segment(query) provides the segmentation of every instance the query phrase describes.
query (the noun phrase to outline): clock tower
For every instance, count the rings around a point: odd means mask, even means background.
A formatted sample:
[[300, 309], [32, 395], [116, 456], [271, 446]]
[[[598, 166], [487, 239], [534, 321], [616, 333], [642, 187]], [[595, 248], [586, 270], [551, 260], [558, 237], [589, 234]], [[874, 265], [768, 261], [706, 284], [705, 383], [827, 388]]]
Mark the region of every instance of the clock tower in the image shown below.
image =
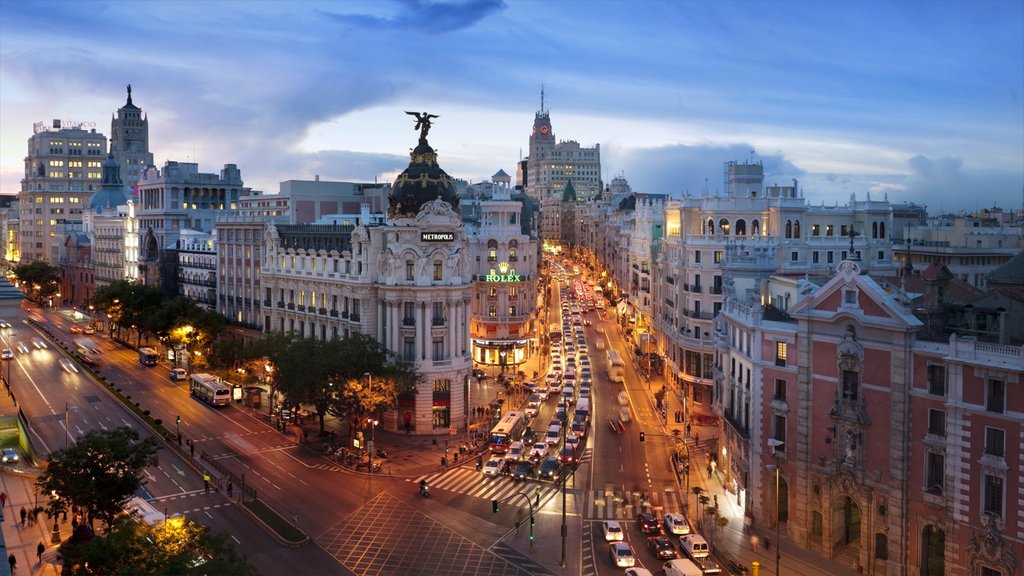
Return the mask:
[[147, 166], [153, 165], [153, 154], [149, 151], [148, 138], [148, 119], [139, 107], [135, 106], [132, 101], [132, 89], [130, 83], [127, 87], [127, 103], [116, 111], [116, 116], [112, 117], [111, 134], [111, 151], [120, 168], [120, 177], [127, 187], [134, 186]]

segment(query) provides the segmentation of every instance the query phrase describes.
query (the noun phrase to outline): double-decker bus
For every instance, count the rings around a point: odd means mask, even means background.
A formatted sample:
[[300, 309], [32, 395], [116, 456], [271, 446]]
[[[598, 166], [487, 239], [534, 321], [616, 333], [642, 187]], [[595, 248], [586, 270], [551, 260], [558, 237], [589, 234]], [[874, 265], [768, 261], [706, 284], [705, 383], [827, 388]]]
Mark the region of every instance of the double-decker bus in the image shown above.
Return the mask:
[[159, 357], [157, 352], [151, 348], [140, 348], [138, 351], [138, 360], [140, 364], [147, 366], [156, 366]]
[[505, 453], [513, 442], [520, 440], [526, 428], [527, 418], [523, 412], [511, 411], [504, 415], [497, 425], [491, 430], [491, 444], [490, 448], [492, 453]]
[[606, 355], [607, 369], [608, 379], [613, 382], [623, 382], [624, 380], [625, 368], [624, 363], [619, 353], [613, 349], [609, 348]]
[[224, 384], [220, 378], [206, 373], [199, 373], [197, 374], [192, 374], [190, 380], [190, 394], [194, 397], [214, 406], [221, 406], [229, 404], [230, 400], [230, 389]]

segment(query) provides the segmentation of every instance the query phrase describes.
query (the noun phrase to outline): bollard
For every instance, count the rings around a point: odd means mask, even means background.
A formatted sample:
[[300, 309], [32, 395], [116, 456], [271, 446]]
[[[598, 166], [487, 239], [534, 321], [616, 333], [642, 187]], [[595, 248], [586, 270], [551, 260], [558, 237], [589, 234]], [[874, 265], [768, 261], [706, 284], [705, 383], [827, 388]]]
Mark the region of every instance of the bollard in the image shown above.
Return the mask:
[[759, 576], [760, 563], [758, 561], [754, 561], [752, 564], [752, 575], [750, 576]]

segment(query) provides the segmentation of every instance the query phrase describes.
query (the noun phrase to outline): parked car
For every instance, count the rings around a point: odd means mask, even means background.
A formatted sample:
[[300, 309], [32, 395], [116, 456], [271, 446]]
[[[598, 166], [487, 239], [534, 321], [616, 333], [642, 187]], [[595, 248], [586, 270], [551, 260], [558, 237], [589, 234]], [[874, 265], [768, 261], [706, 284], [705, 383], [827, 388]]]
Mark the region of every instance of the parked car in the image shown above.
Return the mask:
[[7, 348], [5, 348], [0, 353], [0, 357], [5, 360], [9, 360], [13, 358], [14, 354], [12, 350]]

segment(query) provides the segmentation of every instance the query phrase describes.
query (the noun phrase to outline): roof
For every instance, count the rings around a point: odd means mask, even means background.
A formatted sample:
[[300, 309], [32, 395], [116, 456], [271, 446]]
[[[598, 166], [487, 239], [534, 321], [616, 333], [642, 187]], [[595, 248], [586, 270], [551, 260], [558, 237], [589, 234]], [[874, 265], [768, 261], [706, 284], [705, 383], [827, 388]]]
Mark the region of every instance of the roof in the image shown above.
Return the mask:
[[1022, 250], [1007, 262], [999, 266], [990, 272], [987, 277], [990, 282], [994, 280], [998, 282], [1024, 282], [1024, 250]]
[[503, 169], [498, 169], [500, 170], [491, 177], [493, 178], [506, 178], [510, 177]]
[[563, 194], [562, 199], [563, 202], [570, 201], [577, 201], [577, 195], [574, 187], [570, 179], [566, 184]]

